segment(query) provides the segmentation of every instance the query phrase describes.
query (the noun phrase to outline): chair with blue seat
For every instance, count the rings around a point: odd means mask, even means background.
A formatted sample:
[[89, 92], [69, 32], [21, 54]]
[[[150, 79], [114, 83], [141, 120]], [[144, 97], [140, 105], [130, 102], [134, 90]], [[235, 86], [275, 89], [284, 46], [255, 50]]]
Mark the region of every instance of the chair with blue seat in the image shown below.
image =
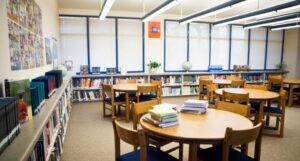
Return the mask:
[[[117, 79], [116, 82], [116, 84], [137, 84], [137, 80], [135, 79]], [[134, 92], [129, 92], [129, 98], [130, 100], [134, 100], [135, 98], [136, 93]], [[119, 96], [124, 97], [125, 97], [125, 93], [121, 93], [123, 92], [119, 93]]]
[[[113, 119], [113, 123], [115, 146], [115, 160], [118, 161], [178, 161], [177, 159], [170, 155], [165, 152], [164, 152], [157, 148], [150, 146], [149, 147], [147, 142], [148, 142], [146, 133], [142, 130], [132, 130], [125, 127], [121, 125], [119, 121], [114, 118]], [[139, 149], [125, 154], [121, 155], [121, 140], [136, 147], [139, 147]]]
[[[267, 91], [268, 89], [268, 87], [262, 84], [245, 84], [244, 88], [249, 89], [253, 89]], [[256, 109], [254, 110], [259, 110], [260, 106], [260, 101], [250, 101], [251, 107], [252, 108]]]
[[158, 87], [158, 91], [157, 96], [158, 94], [159, 103], [162, 103], [162, 93], [163, 95], [162, 90], [162, 81], [159, 81], [151, 79], [151, 84], [157, 85]]
[[283, 88], [283, 79], [281, 75], [269, 75], [268, 80], [268, 90], [271, 91], [279, 93], [281, 89], [282, 90]]
[[207, 85], [213, 84], [212, 83], [214, 82], [210, 79], [201, 79], [200, 77], [199, 82], [199, 99], [202, 100], [200, 99], [205, 99], [205, 96], [208, 100]]
[[274, 136], [283, 137], [284, 131], [285, 115], [285, 111], [286, 103], [287, 93], [285, 90], [281, 90], [280, 93], [280, 98], [279, 96], [277, 107], [274, 107], [272, 104], [265, 107], [264, 110], [264, 116], [269, 117], [275, 117], [276, 119], [275, 128], [274, 126], [272, 127], [268, 125], [270, 124], [266, 122], [266, 126], [265, 129], [269, 129], [278, 131], [279, 129], [279, 132], [275, 133], [264, 133], [264, 135]]
[[216, 105], [216, 109], [219, 109], [220, 110], [232, 112], [243, 116], [249, 118], [250, 114], [250, 105], [237, 104], [235, 103], [221, 101], [217, 101]]
[[136, 101], [137, 103], [145, 101], [147, 101], [155, 99], [159, 101], [160, 100], [159, 95], [158, 85], [154, 84], [149, 84], [145, 85], [138, 85], [137, 88], [136, 97]]
[[208, 84], [207, 87], [207, 95], [209, 103], [209, 107], [211, 108], [215, 108], [216, 103], [216, 99], [217, 99], [215, 94], [215, 90], [219, 89], [218, 88], [218, 84]]
[[[261, 140], [262, 128], [263, 124], [259, 123], [254, 127], [250, 129], [242, 130], [232, 130], [234, 129], [227, 127], [225, 137], [221, 145], [214, 146], [206, 149], [199, 149], [198, 152], [198, 159], [204, 161], [258, 161], [260, 160], [261, 150]], [[247, 153], [248, 149], [248, 143], [252, 142], [255, 141], [255, 148], [254, 157], [250, 157]], [[241, 145], [241, 150], [234, 148], [237, 145]]]
[[113, 118], [116, 114], [116, 108], [119, 108], [120, 110], [120, 106], [126, 107], [126, 102], [125, 97], [121, 97], [121, 96], [116, 97], [115, 94], [113, 87], [113, 85], [107, 84], [102, 84], [102, 90], [103, 102], [103, 117], [106, 117], [111, 115], [106, 115], [106, 110], [110, 110], [112, 112], [112, 116]]
[[231, 85], [232, 88], [244, 88], [245, 84], [245, 80], [232, 80]]

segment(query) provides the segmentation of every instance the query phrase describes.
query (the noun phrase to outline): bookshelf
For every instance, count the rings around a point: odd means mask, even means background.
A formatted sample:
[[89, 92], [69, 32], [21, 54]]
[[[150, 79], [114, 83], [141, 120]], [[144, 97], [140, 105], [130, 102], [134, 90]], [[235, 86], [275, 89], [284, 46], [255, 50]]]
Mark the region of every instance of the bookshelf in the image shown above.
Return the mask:
[[[122, 74], [110, 75], [77, 75], [72, 77], [73, 91], [73, 102], [80, 102], [101, 101], [102, 99], [101, 92], [101, 83], [103, 83], [115, 84], [118, 79], [137, 79], [139, 83], [149, 83], [151, 79], [160, 80], [162, 81], [162, 85], [163, 97], [186, 96], [197, 95], [199, 90], [198, 88], [200, 76], [209, 76], [215, 79], [226, 79], [226, 77], [232, 75], [236, 75], [240, 76], [245, 79], [247, 83], [260, 84], [268, 83], [267, 82], [268, 75], [284, 74], [288, 71], [255, 71], [243, 72], [225, 71], [222, 72], [189, 72], [167, 73], [150, 74], [144, 73], [120, 75]], [[82, 84], [78, 82], [83, 79], [89, 79], [91, 80], [96, 79], [102, 82], [95, 87], [92, 83], [86, 84]], [[90, 91], [96, 91], [101, 94], [95, 99], [90, 99], [95, 97], [89, 95]], [[78, 93], [81, 92], [81, 94]]]
[[[72, 81], [70, 77], [64, 80], [60, 88], [56, 89], [56, 92], [50, 98], [45, 101], [45, 108], [41, 109], [38, 115], [35, 116], [33, 120], [21, 125], [20, 133], [14, 140], [4, 151], [0, 156], [0, 160], [6, 161], [10, 160], [19, 161], [28, 161], [32, 157], [43, 157], [47, 161], [54, 157], [59, 157], [62, 152], [62, 146], [67, 129], [67, 127], [71, 110], [71, 92], [72, 87], [70, 82]], [[43, 150], [36, 154], [37, 148], [42, 148]]]

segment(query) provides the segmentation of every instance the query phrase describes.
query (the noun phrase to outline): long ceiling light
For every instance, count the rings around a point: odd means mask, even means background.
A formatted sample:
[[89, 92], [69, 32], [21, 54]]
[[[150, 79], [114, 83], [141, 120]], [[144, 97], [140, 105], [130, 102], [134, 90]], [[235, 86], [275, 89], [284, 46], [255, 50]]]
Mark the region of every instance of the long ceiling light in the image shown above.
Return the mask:
[[229, 1], [224, 3], [202, 11], [196, 13], [181, 19], [181, 20], [178, 21], [182, 24], [184, 24], [189, 23], [196, 20], [211, 16], [212, 15], [219, 13], [224, 12], [231, 9], [239, 6], [244, 5], [255, 0], [231, 0]]
[[285, 10], [289, 10], [290, 8], [294, 8], [293, 9], [297, 6], [300, 6], [300, 0], [296, 0], [286, 3], [270, 7], [247, 13], [241, 15], [235, 16], [225, 19], [218, 21], [217, 21], [214, 23], [213, 23], [215, 27], [222, 26], [236, 22], [244, 20], [244, 21], [247, 20], [255, 18], [262, 17], [273, 14], [273, 13], [277, 13], [277, 12]]
[[295, 22], [297, 23], [292, 23], [281, 25], [271, 27], [270, 29], [273, 31], [287, 29], [296, 28], [300, 27], [300, 22]]
[[111, 8], [115, 1], [116, 0], [105, 0], [100, 13], [99, 18], [100, 20], [104, 20], [106, 17]]
[[144, 16], [143, 15], [142, 20], [143, 22], [147, 22], [149, 21], [155, 17], [159, 15], [173, 7], [179, 4], [181, 0], [167, 0], [167, 1], [151, 11]]
[[295, 13], [297, 14], [292, 14], [280, 16], [276, 17], [263, 20], [257, 22], [251, 23], [244, 25], [244, 29], [249, 29], [265, 26], [269, 26], [279, 24], [300, 20], [300, 13]]

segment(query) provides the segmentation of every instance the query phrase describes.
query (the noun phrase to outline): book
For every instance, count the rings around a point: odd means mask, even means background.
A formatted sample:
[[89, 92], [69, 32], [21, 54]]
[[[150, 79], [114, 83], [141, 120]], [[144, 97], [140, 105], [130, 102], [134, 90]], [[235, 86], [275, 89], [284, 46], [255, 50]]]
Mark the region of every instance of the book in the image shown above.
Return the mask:
[[172, 122], [178, 121], [177, 116], [173, 117], [169, 117], [165, 118], [167, 117], [162, 118], [154, 116], [151, 116], [151, 119], [158, 121], [163, 123]]
[[144, 118], [143, 120], [158, 127], [164, 128], [174, 126], [179, 125], [179, 122], [178, 121], [170, 122], [162, 123], [164, 122], [157, 121], [153, 119], [150, 117], [144, 117]]
[[150, 114], [151, 115], [153, 115], [157, 117], [165, 117], [177, 115], [177, 112], [175, 110], [166, 108], [162, 109], [160, 108], [158, 109], [152, 109], [148, 111]]

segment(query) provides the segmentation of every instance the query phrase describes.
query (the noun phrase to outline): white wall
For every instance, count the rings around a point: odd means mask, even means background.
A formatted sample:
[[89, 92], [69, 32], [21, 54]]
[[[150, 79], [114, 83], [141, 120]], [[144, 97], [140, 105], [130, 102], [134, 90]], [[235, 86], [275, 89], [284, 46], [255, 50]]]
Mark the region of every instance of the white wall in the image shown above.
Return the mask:
[[[52, 69], [53, 65], [50, 65], [43, 67], [32, 69], [15, 71], [11, 71], [10, 60], [9, 46], [8, 31], [8, 23], [6, 13], [6, 0], [1, 0], [0, 3], [0, 58], [0, 62], [1, 66], [0, 71], [0, 81], [2, 82], [6, 79], [11, 79], [16, 80], [29, 78], [30, 79], [42, 75], [47, 71]], [[42, 15], [43, 35], [45, 37], [51, 38], [53, 37], [58, 40], [58, 49], [60, 49], [59, 44], [59, 32], [58, 9], [58, 5], [57, 0], [35, 0], [40, 7], [42, 11]], [[43, 40], [44, 42], [44, 37]], [[60, 63], [60, 58], [59, 61]]]

